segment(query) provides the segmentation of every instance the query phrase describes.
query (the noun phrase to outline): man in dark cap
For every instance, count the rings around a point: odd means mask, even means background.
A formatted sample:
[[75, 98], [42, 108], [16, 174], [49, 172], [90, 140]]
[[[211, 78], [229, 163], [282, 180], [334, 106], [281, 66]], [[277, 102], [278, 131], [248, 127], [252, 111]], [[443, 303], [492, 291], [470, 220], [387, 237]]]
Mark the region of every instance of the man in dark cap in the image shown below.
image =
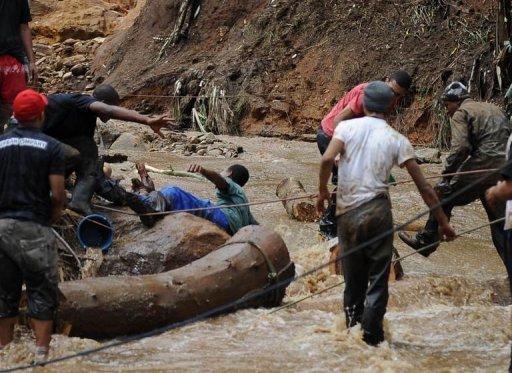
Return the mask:
[[[451, 149], [445, 163], [443, 174], [448, 174], [469, 171], [498, 168], [505, 163], [505, 149], [511, 130], [509, 121], [501, 109], [493, 104], [485, 102], [478, 102], [471, 99], [465, 86], [459, 82], [452, 82], [445, 90], [441, 98], [450, 117], [451, 133]], [[446, 176], [437, 184], [436, 189], [440, 199], [451, 199], [443, 205], [443, 209], [449, 218], [454, 207], [467, 205], [480, 198], [490, 221], [494, 221], [504, 216], [504, 204], [500, 204], [493, 207], [488, 204], [485, 197], [486, 190], [497, 183], [500, 178], [499, 173], [494, 173], [480, 182], [476, 182], [484, 176], [480, 174]], [[435, 217], [431, 213], [425, 226], [424, 230], [412, 237], [404, 232], [399, 232], [399, 237], [408, 245], [416, 250], [439, 241], [438, 228], [438, 223]], [[491, 224], [492, 240], [501, 258], [504, 259], [504, 246], [503, 223]], [[436, 250], [439, 245], [435, 245], [430, 249], [420, 253], [427, 257]], [[469, 185], [473, 185], [470, 189], [454, 198], [452, 196]]]
[[[323, 119], [317, 133], [317, 143], [320, 153], [324, 154], [332, 138], [334, 132], [340, 122], [347, 120], [364, 116], [363, 99], [363, 92], [369, 83], [366, 82], [358, 85], [344, 95], [340, 100]], [[406, 95], [412, 83], [412, 78], [406, 71], [398, 70], [393, 73], [386, 79], [386, 83], [392, 91], [394, 96], [390, 108], [391, 111], [399, 104], [401, 99]], [[334, 199], [329, 206], [325, 214], [320, 221], [320, 232], [328, 238], [332, 238], [336, 236], [337, 232], [335, 215], [336, 205]], [[332, 173], [332, 183], [337, 184], [337, 169], [334, 165]]]
[[[344, 305], [347, 326], [352, 327], [361, 322], [364, 342], [375, 346], [384, 340], [383, 322], [388, 300], [388, 278], [392, 259], [393, 239], [393, 223], [388, 188], [388, 181], [392, 167], [396, 165], [406, 168], [419, 190], [426, 204], [431, 208], [439, 203], [436, 193], [423, 176], [415, 158], [415, 154], [411, 144], [407, 139], [389, 126], [384, 118], [394, 98], [392, 89], [383, 82], [371, 82], [364, 90], [363, 104], [365, 117], [345, 121], [336, 128], [333, 138], [322, 158], [319, 180], [319, 195], [317, 203], [318, 212], [323, 213], [325, 209], [325, 201], [329, 201], [331, 197], [327, 185], [335, 158], [340, 155], [337, 201], [338, 236], [340, 241], [341, 260], [345, 282]], [[433, 211], [440, 224], [442, 234], [449, 241], [456, 236], [442, 209], [438, 208]]]
[[[116, 90], [109, 85], [99, 85], [93, 92], [92, 96], [77, 93], [65, 94], [55, 94], [48, 96], [45, 124], [43, 128], [44, 133], [57, 139], [67, 146], [63, 146], [66, 158], [66, 172], [75, 171], [77, 176], [72, 199], [68, 207], [76, 211], [87, 215], [92, 213], [90, 203], [91, 198], [99, 183], [101, 183], [102, 171], [98, 161], [98, 149], [94, 139], [94, 134], [96, 127], [97, 118], [106, 123], [110, 118], [143, 124], [148, 126], [156, 133], [161, 135], [160, 129], [171, 123], [170, 119], [163, 115], [154, 118], [143, 115], [135, 111], [126, 109], [118, 106], [120, 99]], [[116, 194], [111, 189], [105, 193]], [[112, 183], [111, 188], [116, 188]]]

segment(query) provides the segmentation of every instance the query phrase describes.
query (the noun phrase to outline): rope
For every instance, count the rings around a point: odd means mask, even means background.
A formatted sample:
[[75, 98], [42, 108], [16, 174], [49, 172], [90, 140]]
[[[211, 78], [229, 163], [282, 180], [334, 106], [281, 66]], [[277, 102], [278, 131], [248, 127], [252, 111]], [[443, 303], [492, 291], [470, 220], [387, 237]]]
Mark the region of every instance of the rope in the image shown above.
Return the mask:
[[[214, 308], [210, 310], [180, 322], [170, 324], [145, 333], [122, 338], [104, 345], [91, 349], [49, 360], [45, 362], [18, 366], [1, 370], [0, 372], [11, 372], [33, 368], [37, 366], [44, 366], [99, 352], [146, 338], [158, 335], [168, 331], [188, 325], [237, 307], [237, 306], [286, 286], [291, 283], [315, 273], [345, 257], [377, 242], [389, 235], [393, 234], [398, 230], [402, 229], [416, 220], [441, 207], [443, 203], [446, 203], [464, 193], [488, 178], [493, 174], [489, 173], [480, 178], [453, 194], [445, 200], [418, 214], [400, 226], [394, 228], [382, 233], [363, 243], [343, 253], [335, 259], [329, 261], [298, 276], [293, 279], [286, 279], [275, 283], [261, 290], [242, 298]], [[512, 159], [504, 164], [502, 168], [512, 164]]]
[[[129, 97], [150, 98], [197, 98], [195, 99], [207, 98], [211, 99], [212, 97], [213, 96], [203, 95], [162, 95], [140, 94], [128, 94], [121, 97], [125, 98]], [[217, 99], [228, 98], [235, 98], [243, 96], [241, 95], [222, 95], [218, 97], [217, 98]]]
[[[464, 171], [452, 173], [434, 175], [434, 176], [425, 177], [425, 179], [429, 180], [434, 179], [441, 177], [450, 177], [464, 175], [478, 174], [492, 172], [497, 171], [499, 170], [495, 168], [493, 169], [484, 169], [468, 171]], [[396, 181], [388, 184], [394, 186], [413, 182], [413, 180], [411, 179], [405, 179], [407, 180]]]
[[[291, 307], [292, 306], [318, 295], [322, 294], [345, 283], [343, 280], [342, 282], [332, 285], [315, 293], [311, 294], [287, 304], [272, 310], [266, 314], [272, 314]], [[424, 251], [441, 243], [443, 241], [438, 241], [433, 243], [432, 243], [410, 253], [392, 261], [391, 264], [395, 264], [401, 262], [405, 259], [409, 257], [420, 253]], [[456, 238], [460, 237], [464, 235], [505, 220], [505, 218], [501, 218], [476, 227], [475, 227], [457, 234]]]
[[314, 198], [318, 195], [316, 194], [310, 194], [306, 195], [279, 199], [267, 200], [261, 201], [227, 205], [211, 206], [207, 207], [177, 210], [169, 211], [140, 214], [135, 213], [100, 205], [94, 204], [94, 207], [110, 211], [132, 216], [158, 216], [174, 214], [183, 213], [187, 213], [205, 211], [228, 208], [247, 207], [259, 205], [270, 204], [289, 201]]
[[[297, 200], [317, 198], [319, 194], [308, 194], [306, 195], [277, 199], [267, 200], [237, 204], [226, 205], [187, 209], [168, 211], [139, 214], [97, 204], [93, 204], [94, 207], [105, 210], [131, 216], [163, 216], [181, 213], [189, 213], [207, 211], [219, 209], [230, 208], [247, 207], [268, 204], [280, 203]], [[500, 169], [483, 169], [477, 170], [460, 172], [447, 174], [443, 174], [426, 177], [426, 179], [435, 179], [443, 176], [445, 177], [461, 175], [479, 174], [496, 172]], [[405, 180], [389, 183], [389, 185], [400, 185], [413, 182], [412, 178]]]
[[78, 256], [71, 247], [57, 231], [53, 228], [52, 227], [52, 231], [56, 237], [63, 245], [72, 255], [75, 259], [77, 263], [80, 270], [82, 270], [82, 264]]

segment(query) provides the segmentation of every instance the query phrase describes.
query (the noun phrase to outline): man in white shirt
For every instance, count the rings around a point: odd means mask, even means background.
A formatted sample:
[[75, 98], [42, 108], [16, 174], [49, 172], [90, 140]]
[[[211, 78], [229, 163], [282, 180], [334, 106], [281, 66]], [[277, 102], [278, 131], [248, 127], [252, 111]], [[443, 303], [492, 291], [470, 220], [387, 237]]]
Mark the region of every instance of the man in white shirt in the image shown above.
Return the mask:
[[[392, 257], [393, 237], [393, 223], [387, 183], [393, 166], [406, 167], [427, 206], [432, 207], [439, 203], [435, 192], [425, 179], [416, 161], [414, 150], [407, 139], [389, 126], [384, 118], [394, 98], [393, 91], [383, 82], [372, 82], [364, 90], [364, 105], [365, 117], [346, 121], [336, 128], [333, 139], [322, 158], [319, 180], [319, 195], [317, 203], [318, 213], [325, 211], [325, 202], [329, 200], [330, 194], [327, 185], [335, 158], [340, 154], [337, 201], [338, 236], [340, 240], [343, 272], [345, 280], [344, 305], [347, 327], [352, 327], [358, 323], [362, 324], [364, 342], [373, 345], [377, 345], [384, 340], [383, 321], [388, 299], [388, 277]], [[442, 209], [438, 208], [433, 211], [440, 224], [440, 234], [447, 240], [454, 239], [455, 233]]]

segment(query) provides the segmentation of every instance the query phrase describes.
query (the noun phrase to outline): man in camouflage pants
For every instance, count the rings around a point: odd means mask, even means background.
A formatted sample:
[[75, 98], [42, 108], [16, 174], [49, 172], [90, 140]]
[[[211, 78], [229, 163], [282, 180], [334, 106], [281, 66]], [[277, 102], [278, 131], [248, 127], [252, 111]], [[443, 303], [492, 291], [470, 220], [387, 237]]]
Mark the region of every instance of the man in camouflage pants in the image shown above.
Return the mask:
[[[490, 103], [484, 102], [478, 102], [471, 99], [465, 86], [459, 82], [453, 82], [445, 90], [442, 97], [447, 112], [450, 117], [452, 140], [451, 149], [444, 168], [443, 174], [503, 167], [505, 160], [505, 150], [508, 138], [511, 132], [510, 124], [506, 116], [500, 108]], [[504, 204], [494, 207], [490, 206], [485, 197], [486, 190], [497, 183], [500, 178], [499, 173], [493, 173], [483, 180], [472, 185], [478, 180], [483, 178], [483, 174], [458, 175], [453, 177], [447, 176], [436, 186], [436, 190], [443, 203], [443, 209], [449, 218], [454, 206], [464, 206], [480, 198], [490, 221], [494, 221], [504, 216]], [[439, 240], [437, 221], [431, 213], [423, 231], [412, 237], [403, 232], [399, 232], [399, 237], [408, 245], [414, 249], [418, 250]], [[501, 258], [504, 259], [504, 245], [503, 222], [491, 225], [492, 240]], [[436, 245], [419, 253], [427, 257], [436, 250], [439, 245]], [[457, 194], [469, 185], [473, 186], [461, 194]]]

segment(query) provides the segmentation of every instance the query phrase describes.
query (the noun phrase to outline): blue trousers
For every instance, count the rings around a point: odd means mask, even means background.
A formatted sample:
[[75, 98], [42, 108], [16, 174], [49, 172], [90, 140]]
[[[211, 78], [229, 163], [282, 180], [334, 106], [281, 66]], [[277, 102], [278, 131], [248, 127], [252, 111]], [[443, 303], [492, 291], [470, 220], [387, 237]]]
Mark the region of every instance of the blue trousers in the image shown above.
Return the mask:
[[[165, 199], [167, 204], [166, 211], [186, 210], [191, 209], [209, 208], [215, 206], [209, 199], [202, 199], [178, 187], [172, 186], [167, 186], [158, 191]], [[229, 222], [224, 212], [220, 208], [212, 209], [190, 212], [195, 215], [208, 220], [214, 223], [226, 231], [230, 233]], [[154, 196], [150, 195], [139, 197], [143, 202], [151, 206], [151, 199]]]

